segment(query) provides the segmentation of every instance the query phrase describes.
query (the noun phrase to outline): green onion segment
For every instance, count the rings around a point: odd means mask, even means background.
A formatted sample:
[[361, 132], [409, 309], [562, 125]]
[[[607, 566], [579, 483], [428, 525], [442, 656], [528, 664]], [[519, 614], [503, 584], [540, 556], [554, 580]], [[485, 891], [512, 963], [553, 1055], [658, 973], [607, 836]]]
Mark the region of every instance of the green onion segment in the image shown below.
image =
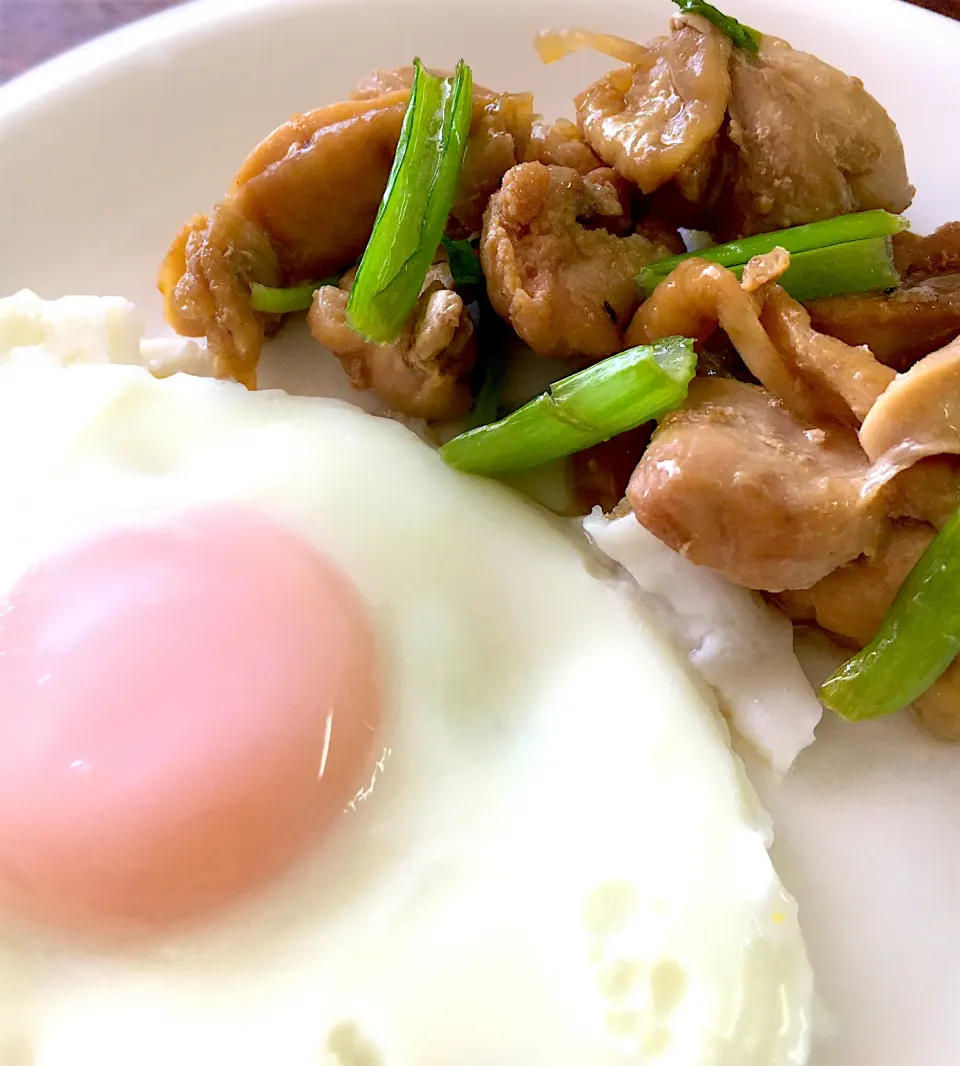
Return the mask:
[[906, 578], [878, 632], [869, 645], [846, 663], [826, 681], [820, 690], [820, 698], [825, 705], [847, 720], [856, 721], [887, 715], [905, 707], [922, 694], [936, 681], [960, 652], [960, 513], [959, 509], [943, 527]]
[[661, 416], [682, 403], [697, 365], [692, 340], [672, 336], [650, 345], [629, 349], [552, 385], [550, 389], [503, 419], [460, 434], [440, 449], [440, 455], [449, 465], [466, 472], [487, 475], [527, 469], [582, 450]]
[[365, 338], [383, 344], [395, 342], [417, 301], [428, 269], [439, 246], [455, 194], [469, 136], [473, 106], [472, 73], [461, 60], [453, 78], [440, 78], [426, 71], [417, 58], [413, 83], [389, 181], [347, 305], [348, 322]]
[[779, 281], [796, 300], [807, 301], [826, 296], [896, 287], [901, 282], [893, 258], [891, 236], [908, 226], [901, 217], [882, 210], [872, 210], [742, 239], [700, 251], [665, 258], [654, 262], [638, 276], [638, 284], [646, 297], [684, 260], [695, 257], [720, 264], [739, 274], [753, 256], [765, 254], [779, 247], [791, 254], [791, 265]]
[[321, 287], [328, 285], [337, 285], [340, 279], [338, 275], [326, 279], [285, 288], [276, 288], [251, 282], [251, 306], [254, 311], [276, 314], [286, 314], [310, 309], [315, 291]]
[[745, 50], [755, 53], [759, 51], [762, 34], [744, 25], [734, 18], [726, 15], [705, 0], [673, 0], [682, 12], [703, 16], [729, 38], [737, 46]]

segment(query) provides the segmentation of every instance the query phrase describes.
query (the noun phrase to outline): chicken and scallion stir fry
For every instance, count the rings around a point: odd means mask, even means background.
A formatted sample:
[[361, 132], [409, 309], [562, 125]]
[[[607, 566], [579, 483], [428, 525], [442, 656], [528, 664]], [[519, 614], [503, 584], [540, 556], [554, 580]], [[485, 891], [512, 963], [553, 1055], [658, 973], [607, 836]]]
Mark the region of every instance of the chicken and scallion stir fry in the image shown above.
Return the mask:
[[[464, 62], [449, 76], [415, 66], [369, 75], [348, 100], [301, 115], [276, 130], [248, 156], [222, 203], [184, 226], [162, 265], [159, 282], [170, 323], [183, 335], [205, 337], [219, 373], [255, 388], [262, 345], [290, 313], [305, 312], [313, 337], [339, 359], [355, 388], [372, 390], [398, 414], [466, 428], [440, 449], [451, 466], [491, 476], [571, 455], [583, 505], [632, 510], [641, 524], [678, 552], [771, 599], [797, 623], [817, 626], [858, 653], [820, 690], [825, 703], [852, 720], [885, 714], [913, 703], [922, 724], [939, 736], [960, 741], [960, 518], [960, 222], [917, 237], [901, 217], [914, 196], [895, 123], [860, 81], [697, 0], [681, 0], [668, 34], [645, 45], [580, 29], [541, 33], [536, 46], [546, 63], [584, 46], [612, 56], [620, 65], [575, 97], [573, 120], [544, 121], [530, 96], [478, 87]], [[511, 361], [530, 351], [562, 368], [550, 390], [517, 409], [505, 411], [501, 386]]]

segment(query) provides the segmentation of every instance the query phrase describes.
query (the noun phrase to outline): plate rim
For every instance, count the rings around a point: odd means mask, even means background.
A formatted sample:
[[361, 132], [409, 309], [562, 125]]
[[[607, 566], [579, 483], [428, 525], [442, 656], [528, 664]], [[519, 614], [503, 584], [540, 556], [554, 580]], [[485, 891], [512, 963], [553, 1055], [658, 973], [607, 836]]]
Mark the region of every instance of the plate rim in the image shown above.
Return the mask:
[[[132, 60], [140, 53], [178, 38], [193, 30], [208, 30], [219, 23], [235, 24], [261, 16], [268, 11], [277, 15], [334, 4], [345, 0], [189, 0], [184, 3], [144, 16], [77, 45], [44, 61], [0, 85], [0, 124], [73, 83], [95, 78], [119, 63]], [[852, 6], [861, 7], [878, 21], [891, 17], [913, 23], [918, 29], [955, 36], [960, 50], [960, 22], [940, 13], [900, 0], [853, 0]], [[833, 6], [831, 0], [766, 0], [773, 6], [788, 7], [797, 5], [816, 18], [818, 8], [828, 9]], [[512, 4], [517, 0], [488, 0], [488, 4]], [[454, 7], [467, 4], [472, 0], [448, 0]], [[353, 4], [361, 4], [369, 0], [347, 0]]]

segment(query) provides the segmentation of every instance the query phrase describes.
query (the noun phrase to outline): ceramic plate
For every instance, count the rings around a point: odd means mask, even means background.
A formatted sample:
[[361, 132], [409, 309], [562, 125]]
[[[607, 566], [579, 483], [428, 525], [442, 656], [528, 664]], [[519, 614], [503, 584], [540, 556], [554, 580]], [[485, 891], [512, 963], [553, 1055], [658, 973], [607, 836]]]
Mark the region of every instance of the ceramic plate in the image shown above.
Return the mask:
[[[643, 40], [662, 31], [673, 8], [664, 0], [349, 0], [208, 0], [152, 18], [67, 55], [0, 90], [0, 295], [28, 286], [50, 298], [77, 292], [122, 294], [138, 302], [154, 330], [163, 328], [154, 274], [169, 242], [187, 217], [218, 200], [248, 149], [290, 114], [344, 97], [361, 75], [375, 67], [405, 65], [416, 54], [440, 68], [466, 57], [480, 82], [500, 89], [535, 90], [540, 111], [570, 115], [572, 95], [609, 66], [609, 60], [581, 54], [549, 68], [539, 66], [530, 41], [544, 26], [585, 25]], [[776, 785], [757, 766], [750, 769], [777, 826], [775, 858], [799, 905], [824, 1004], [814, 1066], [958, 1066], [960, 1046], [960, 750], [924, 738], [906, 717], [849, 727], [828, 716], [787, 781]], [[730, 12], [862, 78], [899, 124], [918, 197], [909, 215], [919, 232], [960, 216], [960, 78], [960, 25], [892, 0], [725, 0]], [[310, 360], [298, 359], [296, 338], [271, 353], [267, 381], [321, 391], [315, 347]]]

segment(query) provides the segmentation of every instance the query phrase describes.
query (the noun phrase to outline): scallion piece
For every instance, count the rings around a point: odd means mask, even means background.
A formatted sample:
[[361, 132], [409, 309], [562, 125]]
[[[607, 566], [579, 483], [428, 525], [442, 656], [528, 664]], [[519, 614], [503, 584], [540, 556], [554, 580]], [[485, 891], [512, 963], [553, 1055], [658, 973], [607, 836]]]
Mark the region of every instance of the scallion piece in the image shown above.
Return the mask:
[[759, 52], [762, 34], [744, 25], [734, 18], [724, 14], [711, 4], [701, 0], [673, 0], [682, 12], [703, 16], [729, 38], [738, 47], [754, 53]]
[[482, 283], [484, 279], [479, 259], [472, 243], [467, 240], [455, 240], [443, 235], [441, 243], [447, 252], [451, 274], [455, 285], [477, 285]]
[[395, 342], [417, 301], [428, 269], [439, 246], [455, 194], [470, 131], [473, 105], [472, 74], [461, 60], [453, 78], [440, 78], [426, 71], [417, 58], [413, 83], [389, 181], [351, 293], [347, 311], [349, 323], [365, 338], [384, 344]]
[[847, 720], [856, 721], [887, 715], [907, 706], [926, 691], [941, 675], [960, 652], [960, 511], [956, 511], [943, 527], [906, 578], [873, 641], [829, 678], [819, 691], [824, 704]]
[[667, 257], [654, 262], [641, 274], [642, 278], [651, 274], [659, 275], [661, 280], [685, 259], [696, 257], [728, 267], [744, 265], [753, 257], [767, 253], [779, 247], [794, 255], [804, 252], [872, 238], [890, 236], [909, 227], [907, 221], [900, 216], [881, 210], [872, 210], [847, 215], [741, 239], [700, 251]]
[[305, 283], [297, 286], [282, 288], [276, 288], [251, 282], [251, 306], [254, 311], [276, 314], [287, 314], [310, 309], [315, 291], [326, 285], [338, 285], [339, 276], [334, 276], [320, 281]]
[[502, 420], [463, 433], [439, 449], [446, 463], [466, 472], [487, 475], [527, 469], [582, 450], [664, 415], [683, 401], [697, 364], [692, 340], [672, 336], [650, 345], [633, 348], [604, 360], [551, 386], [549, 390]]
[[[893, 288], [899, 286], [901, 279], [894, 262], [892, 245], [889, 237], [881, 237], [802, 252], [791, 257], [790, 265], [778, 281], [792, 297], [800, 302], [806, 302], [825, 297]], [[729, 268], [739, 279], [745, 266], [740, 265]]]

